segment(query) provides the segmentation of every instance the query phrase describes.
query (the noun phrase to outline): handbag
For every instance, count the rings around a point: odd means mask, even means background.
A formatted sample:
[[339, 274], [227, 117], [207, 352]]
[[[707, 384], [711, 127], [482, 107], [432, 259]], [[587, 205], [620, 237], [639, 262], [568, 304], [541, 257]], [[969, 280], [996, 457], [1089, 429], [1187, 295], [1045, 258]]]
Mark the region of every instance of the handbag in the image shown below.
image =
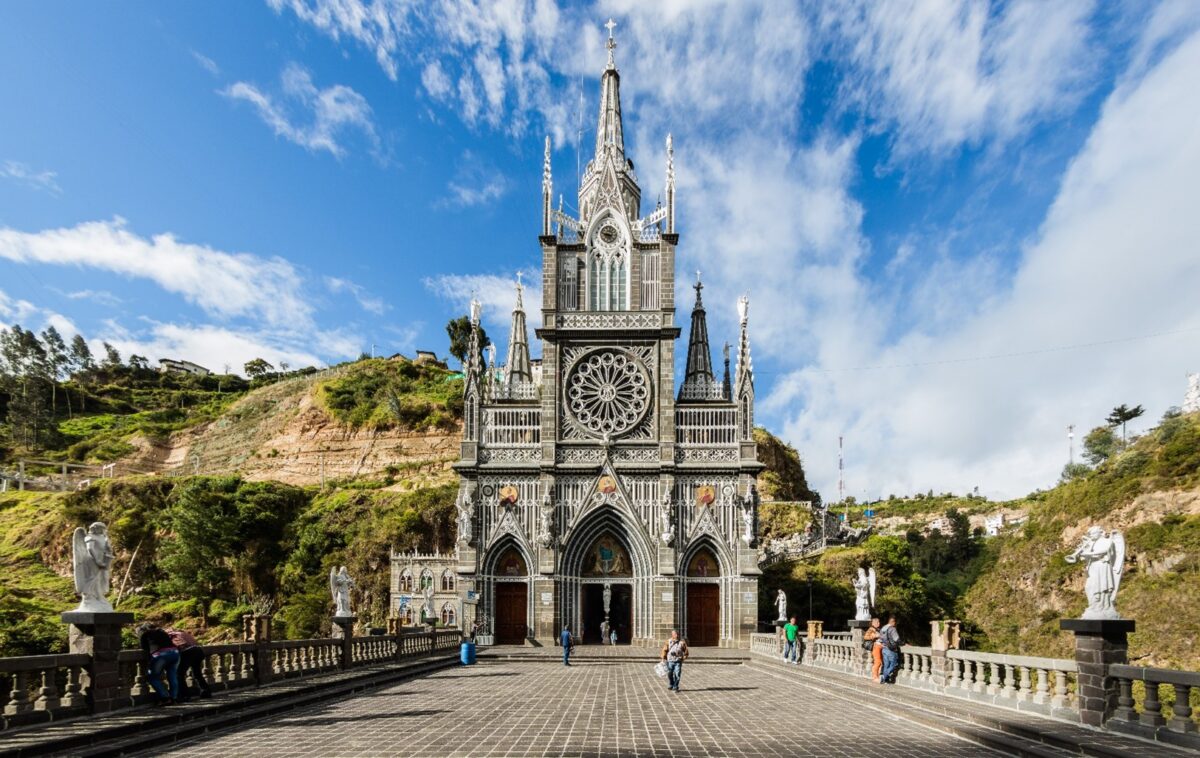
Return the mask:
[[656, 675], [660, 677], [665, 677], [668, 673], [668, 667], [665, 661], [659, 661], [656, 665], [654, 669]]

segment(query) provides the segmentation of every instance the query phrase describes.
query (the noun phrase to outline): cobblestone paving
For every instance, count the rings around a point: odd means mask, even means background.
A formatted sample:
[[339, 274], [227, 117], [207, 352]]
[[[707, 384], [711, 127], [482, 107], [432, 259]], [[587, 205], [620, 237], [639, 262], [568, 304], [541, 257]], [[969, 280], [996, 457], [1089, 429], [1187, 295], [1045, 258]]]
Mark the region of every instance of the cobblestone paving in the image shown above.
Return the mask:
[[672, 694], [653, 672], [651, 663], [601, 662], [565, 667], [549, 663], [487, 662], [472, 667], [452, 669], [332, 704], [295, 712], [239, 730], [174, 745], [168, 756], [621, 756], [856, 756], [885, 753], [889, 758], [990, 755], [995, 753], [875, 710], [859, 709], [841, 698], [830, 698], [772, 675], [735, 664], [685, 664], [682, 693]]

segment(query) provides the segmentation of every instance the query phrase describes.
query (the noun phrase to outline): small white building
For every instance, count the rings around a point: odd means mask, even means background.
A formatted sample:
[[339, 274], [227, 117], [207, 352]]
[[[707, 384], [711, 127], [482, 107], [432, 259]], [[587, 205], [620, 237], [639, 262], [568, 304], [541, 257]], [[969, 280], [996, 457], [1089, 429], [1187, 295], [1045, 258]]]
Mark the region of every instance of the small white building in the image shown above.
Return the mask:
[[391, 615], [400, 619], [404, 627], [420, 624], [423, 618], [435, 618], [440, 626], [459, 627], [462, 617], [462, 606], [455, 569], [456, 559], [452, 553], [422, 554], [415, 552], [409, 553], [391, 552], [391, 578], [389, 607]]
[[159, 360], [161, 373], [176, 373], [189, 374], [199, 376], [207, 376], [212, 374], [211, 370], [190, 361], [165, 358]]

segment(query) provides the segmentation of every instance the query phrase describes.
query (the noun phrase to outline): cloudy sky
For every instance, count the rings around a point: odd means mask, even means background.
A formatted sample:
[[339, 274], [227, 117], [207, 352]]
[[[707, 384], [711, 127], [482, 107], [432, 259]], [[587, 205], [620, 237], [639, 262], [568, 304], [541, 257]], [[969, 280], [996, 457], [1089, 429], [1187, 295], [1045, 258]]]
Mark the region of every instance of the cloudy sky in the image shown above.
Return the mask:
[[259, 356], [296, 365], [333, 363], [366, 351], [447, 350], [443, 326], [478, 291], [490, 332], [504, 336], [515, 273], [537, 271], [542, 139], [553, 138], [555, 186], [572, 205], [580, 123], [585, 154], [592, 141], [606, 18], [615, 18], [627, 142], [650, 203], [662, 191], [664, 138], [674, 133], [678, 179], [681, 271], [703, 270], [714, 343], [735, 337], [735, 297], [749, 293], [760, 421], [799, 448], [812, 480], [828, 499], [837, 496], [837, 437], [845, 437], [847, 492], [861, 498], [934, 489], [1013, 497], [1053, 483], [1067, 458], [1066, 425], [1087, 431], [1118, 403], [1146, 405], [1145, 427], [1182, 398], [1186, 372], [1200, 370], [1200, 2], [873, 2], [819, 3], [617, 0], [570, 6], [547, 0], [269, 0], [256, 2], [79, 4], [3, 3], [0, 13], [0, 320], [38, 329], [47, 324], [152, 357], [186, 357], [218, 369]]

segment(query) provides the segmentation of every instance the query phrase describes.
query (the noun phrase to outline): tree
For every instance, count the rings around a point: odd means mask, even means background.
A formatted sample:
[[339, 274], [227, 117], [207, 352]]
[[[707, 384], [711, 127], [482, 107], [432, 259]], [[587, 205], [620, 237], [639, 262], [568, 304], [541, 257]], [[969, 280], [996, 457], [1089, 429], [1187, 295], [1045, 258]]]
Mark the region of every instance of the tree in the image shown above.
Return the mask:
[[1124, 447], [1127, 441], [1126, 432], [1126, 423], [1141, 416], [1145, 413], [1143, 406], [1139, 405], [1132, 408], [1127, 407], [1124, 403], [1114, 408], [1106, 420], [1113, 427], [1120, 425], [1122, 429], [1122, 446]]
[[1101, 464], [1117, 452], [1117, 440], [1111, 427], [1102, 426], [1095, 428], [1088, 433], [1083, 441], [1084, 458], [1093, 466]]
[[107, 342], [102, 342], [105, 353], [105, 357], [101, 364], [101, 368], [109, 372], [112, 372], [123, 367], [123, 362], [119, 351]]
[[[445, 327], [450, 340], [450, 354], [455, 357], [465, 366], [469, 350], [472, 326], [470, 320], [466, 315], [455, 319], [451, 319]], [[479, 328], [479, 348], [481, 352], [492, 344], [481, 324]]]
[[245, 373], [253, 379], [261, 377], [274, 370], [274, 366], [268, 362], [261, 358], [256, 358], [244, 364]]

